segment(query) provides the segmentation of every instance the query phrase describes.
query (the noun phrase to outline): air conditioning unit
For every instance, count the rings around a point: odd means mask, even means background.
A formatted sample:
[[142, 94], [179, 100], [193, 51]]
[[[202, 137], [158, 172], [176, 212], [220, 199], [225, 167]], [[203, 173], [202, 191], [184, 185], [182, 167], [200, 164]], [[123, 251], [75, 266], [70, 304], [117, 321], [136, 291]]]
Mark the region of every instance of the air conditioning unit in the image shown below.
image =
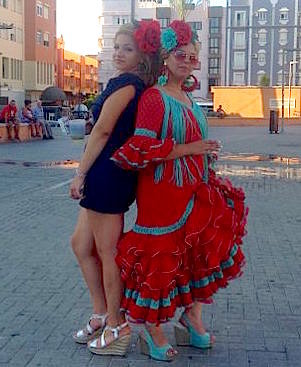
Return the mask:
[[252, 58], [257, 59], [258, 58], [258, 54], [257, 53], [253, 53], [255, 54], [252, 54]]
[[255, 33], [254, 36], [254, 38], [258, 39], [259, 38], [259, 34], [257, 33]]
[[258, 12], [254, 12], [254, 16], [257, 17], [258, 17]]

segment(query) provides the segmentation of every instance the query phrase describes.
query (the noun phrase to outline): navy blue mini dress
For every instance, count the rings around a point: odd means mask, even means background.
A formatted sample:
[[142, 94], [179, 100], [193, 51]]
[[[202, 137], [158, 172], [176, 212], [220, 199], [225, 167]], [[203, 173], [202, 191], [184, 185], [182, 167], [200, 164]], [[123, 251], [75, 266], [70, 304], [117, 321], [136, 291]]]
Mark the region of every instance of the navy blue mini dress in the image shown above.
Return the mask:
[[125, 73], [114, 78], [110, 79], [106, 88], [103, 92], [97, 99], [92, 109], [93, 116], [96, 122], [106, 99], [113, 93], [119, 89], [132, 84], [135, 88], [136, 92], [134, 97], [120, 116], [110, 137], [106, 145], [88, 172], [86, 177], [83, 194], [83, 198], [80, 202], [81, 206], [101, 213], [114, 214], [125, 213], [129, 208], [135, 199], [137, 180], [137, 172], [124, 170], [118, 166], [110, 159], [116, 150], [122, 146], [133, 134], [135, 125], [135, 119], [138, 100], [140, 96], [145, 88], [145, 84], [137, 75], [130, 73]]

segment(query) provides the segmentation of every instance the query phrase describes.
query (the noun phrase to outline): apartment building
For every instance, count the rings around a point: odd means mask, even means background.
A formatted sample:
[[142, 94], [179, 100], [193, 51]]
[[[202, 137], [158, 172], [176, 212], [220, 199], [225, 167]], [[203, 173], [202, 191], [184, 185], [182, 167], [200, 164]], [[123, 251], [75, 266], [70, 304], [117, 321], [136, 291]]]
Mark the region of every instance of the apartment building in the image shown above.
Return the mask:
[[34, 100], [40, 97], [42, 91], [46, 88], [54, 85], [55, 81], [56, 47], [56, 0], [26, 0], [24, 3], [25, 27], [25, 48], [24, 52], [25, 74], [24, 82], [25, 86], [25, 94], [27, 98]]
[[24, 0], [0, 0], [0, 105], [5, 105], [8, 100], [15, 99], [20, 106], [23, 102], [24, 98], [24, 85], [23, 81], [24, 75], [24, 19]]
[[57, 75], [56, 85], [64, 91], [68, 99], [69, 106], [81, 102], [82, 99], [98, 93], [98, 63], [97, 57], [80, 55], [65, 49], [63, 37], [60, 37], [57, 42], [57, 67], [56, 71]]
[[300, 28], [301, 0], [229, 0], [227, 8], [227, 50], [225, 76], [226, 85], [260, 85], [264, 79], [266, 84], [273, 85], [281, 85], [283, 81], [286, 85], [288, 82], [289, 70], [291, 65], [292, 85], [296, 84], [301, 85], [300, 52]]
[[203, 1], [203, 3], [196, 7], [192, 7], [190, 11], [187, 12], [186, 20], [190, 25], [193, 31], [197, 33], [200, 42], [199, 63], [198, 67], [194, 70], [193, 74], [197, 79], [199, 83], [197, 89], [193, 93], [194, 99], [201, 101], [208, 99], [208, 49], [209, 45], [208, 40], [209, 29], [208, 14], [209, 9], [207, 1]]
[[211, 99], [211, 87], [216, 86], [224, 85], [225, 81], [224, 74], [225, 76], [225, 56], [226, 34], [225, 30], [226, 28], [226, 8], [222, 7], [209, 7], [208, 12], [209, 23], [208, 38], [208, 95]]

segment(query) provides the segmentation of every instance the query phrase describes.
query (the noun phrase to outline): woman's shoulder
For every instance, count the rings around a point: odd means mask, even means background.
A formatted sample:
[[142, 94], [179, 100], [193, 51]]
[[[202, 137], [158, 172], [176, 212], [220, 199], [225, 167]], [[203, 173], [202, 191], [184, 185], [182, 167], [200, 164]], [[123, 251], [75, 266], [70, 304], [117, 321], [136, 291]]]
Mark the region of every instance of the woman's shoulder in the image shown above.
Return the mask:
[[145, 84], [143, 80], [136, 74], [127, 72], [128, 73], [123, 73], [115, 77], [111, 78], [108, 84], [108, 88], [109, 86], [113, 87], [117, 87], [116, 86], [120, 88], [124, 86], [130, 85], [134, 85], [135, 87], [139, 87], [143, 89], [145, 88]]
[[164, 104], [159, 90], [154, 86], [146, 89], [142, 94], [139, 101], [139, 110], [142, 111], [148, 111], [149, 114], [153, 116], [155, 115], [159, 115], [161, 116], [164, 111]]
[[145, 100], [149, 100], [160, 101], [162, 100], [160, 91], [155, 87], [157, 86], [154, 86], [147, 88], [143, 93], [141, 97], [142, 98]]

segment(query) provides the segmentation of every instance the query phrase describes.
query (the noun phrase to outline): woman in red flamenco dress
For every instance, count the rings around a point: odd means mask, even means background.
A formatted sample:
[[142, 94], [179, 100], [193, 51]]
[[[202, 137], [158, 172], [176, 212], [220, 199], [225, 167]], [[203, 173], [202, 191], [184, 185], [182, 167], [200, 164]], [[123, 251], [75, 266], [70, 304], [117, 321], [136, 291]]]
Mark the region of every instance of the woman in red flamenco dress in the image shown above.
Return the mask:
[[210, 348], [215, 338], [204, 330], [201, 313], [202, 303], [211, 303], [213, 294], [219, 289], [227, 286], [229, 280], [240, 275], [244, 260], [244, 256], [241, 250], [242, 238], [245, 234], [247, 210], [244, 204], [244, 194], [242, 189], [234, 188], [229, 180], [217, 177], [211, 166], [211, 158], [220, 147], [218, 141], [207, 140], [207, 121], [199, 107], [192, 99], [185, 86], [185, 82], [198, 61], [198, 47], [189, 26], [181, 21], [174, 21], [162, 34], [161, 39], [162, 47], [165, 52], [164, 69], [158, 84], [144, 92], [139, 102], [134, 136], [113, 155], [112, 159], [125, 169], [135, 169], [140, 170], [138, 182], [137, 197], [138, 217], [133, 229], [124, 235], [119, 244], [116, 260], [121, 270], [121, 275], [124, 282], [124, 291], [122, 306], [132, 321], [144, 323], [145, 327], [140, 339], [142, 350], [155, 359], [166, 361], [173, 359], [177, 353], [167, 340], [160, 325], [172, 319], [177, 308], [181, 307], [185, 309], [175, 330], [177, 345], [189, 345], [199, 348]]

